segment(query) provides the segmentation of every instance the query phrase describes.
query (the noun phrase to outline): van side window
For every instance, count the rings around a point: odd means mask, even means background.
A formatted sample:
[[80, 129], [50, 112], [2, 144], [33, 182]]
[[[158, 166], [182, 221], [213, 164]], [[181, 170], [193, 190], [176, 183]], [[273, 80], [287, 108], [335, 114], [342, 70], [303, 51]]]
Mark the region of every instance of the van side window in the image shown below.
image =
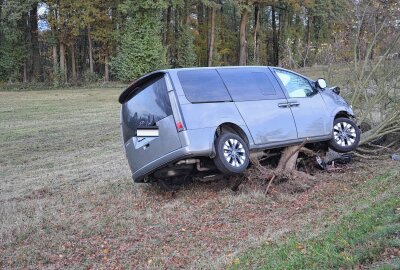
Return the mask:
[[278, 69], [274, 69], [279, 78], [282, 83], [286, 89], [290, 98], [295, 98], [306, 97], [313, 93], [313, 90], [308, 80], [294, 73]]
[[203, 70], [188, 70], [180, 71], [177, 73], [184, 92], [186, 97], [189, 101], [193, 103], [210, 102], [217, 102], [232, 101], [230, 96], [221, 78], [215, 69], [207, 69]]
[[266, 72], [260, 69], [227, 69], [223, 68], [218, 70], [234, 101], [260, 100], [267, 99], [284, 98], [283, 94], [279, 90], [280, 97], [276, 97], [277, 93], [271, 81]]
[[137, 128], [144, 128], [155, 127], [158, 121], [172, 114], [172, 110], [166, 86], [165, 79], [162, 77], [154, 80], [140, 87], [132, 98], [127, 102], [123, 104], [122, 108], [124, 117], [122, 121], [125, 126], [123, 135], [125, 142], [136, 135]]

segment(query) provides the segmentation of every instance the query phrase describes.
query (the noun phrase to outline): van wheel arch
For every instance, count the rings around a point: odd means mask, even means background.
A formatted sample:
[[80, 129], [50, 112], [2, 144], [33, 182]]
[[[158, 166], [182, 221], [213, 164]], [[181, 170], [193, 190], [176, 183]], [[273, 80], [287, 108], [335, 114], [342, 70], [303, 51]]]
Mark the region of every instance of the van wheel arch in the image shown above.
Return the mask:
[[220, 136], [221, 134], [226, 133], [233, 133], [237, 135], [242, 138], [247, 145], [247, 147], [250, 147], [250, 143], [248, 138], [246, 134], [241, 127], [233, 123], [225, 123], [221, 124], [217, 127], [214, 135], [214, 139], [212, 145], [212, 152], [210, 156], [212, 158], [214, 158], [216, 154], [215, 145], [214, 143], [216, 138]]
[[338, 111], [340, 112], [336, 113], [336, 116], [335, 114], [334, 120], [338, 118], [346, 118], [350, 119], [354, 118], [354, 116], [345, 111]]
[[[353, 115], [348, 112], [343, 110], [344, 111], [341, 111], [337, 112], [335, 116], [332, 121], [332, 127], [336, 119], [341, 118], [346, 118], [356, 122], [356, 118], [355, 115]], [[358, 127], [360, 128], [359, 124]]]

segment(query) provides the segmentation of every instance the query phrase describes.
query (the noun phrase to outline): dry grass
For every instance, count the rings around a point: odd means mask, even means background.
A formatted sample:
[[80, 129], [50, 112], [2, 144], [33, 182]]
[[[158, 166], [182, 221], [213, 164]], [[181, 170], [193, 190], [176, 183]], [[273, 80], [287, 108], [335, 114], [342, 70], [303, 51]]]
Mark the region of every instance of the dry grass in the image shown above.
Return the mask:
[[[321, 174], [316, 176], [316, 186], [301, 194], [277, 193], [267, 197], [256, 188], [237, 194], [229, 188], [228, 179], [210, 183], [196, 183], [174, 194], [162, 192], [154, 187], [143, 184], [132, 184], [129, 169], [120, 145], [119, 122], [119, 105], [116, 100], [121, 89], [95, 89], [89, 90], [44, 91], [20, 93], [0, 91], [0, 268], [45, 268], [49, 269], [70, 268], [134, 268], [138, 269], [181, 268], [203, 268], [219, 269], [231, 264], [237, 254], [265, 240], [275, 241], [288, 232], [307, 230], [318, 232], [327, 224], [334, 222], [338, 216], [351, 210], [348, 206], [354, 204], [365, 194], [357, 192], [357, 188], [365, 184], [364, 180], [387, 170], [395, 170], [396, 163], [378, 161], [372, 164], [354, 163], [352, 168], [345, 173]], [[385, 190], [395, 190], [399, 184], [394, 182], [384, 186]]]

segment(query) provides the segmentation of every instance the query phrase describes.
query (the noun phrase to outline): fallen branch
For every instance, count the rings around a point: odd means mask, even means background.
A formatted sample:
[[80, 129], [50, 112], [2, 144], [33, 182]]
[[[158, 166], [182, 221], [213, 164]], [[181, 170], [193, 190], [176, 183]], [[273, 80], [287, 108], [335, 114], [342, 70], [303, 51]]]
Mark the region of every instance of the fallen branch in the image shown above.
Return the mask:
[[274, 175], [270, 180], [266, 189], [265, 194], [267, 194], [271, 185], [273, 181], [276, 177], [276, 175]]

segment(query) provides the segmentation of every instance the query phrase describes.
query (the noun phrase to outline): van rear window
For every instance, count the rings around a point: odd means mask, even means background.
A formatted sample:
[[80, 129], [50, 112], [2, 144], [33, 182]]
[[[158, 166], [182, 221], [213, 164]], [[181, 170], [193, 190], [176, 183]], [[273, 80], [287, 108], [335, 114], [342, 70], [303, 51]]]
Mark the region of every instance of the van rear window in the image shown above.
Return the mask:
[[186, 70], [178, 72], [178, 77], [179, 79], [186, 97], [189, 101], [193, 103], [212, 102], [218, 102], [231, 101], [231, 98], [221, 78], [218, 73], [215, 69], [205, 69], [203, 70]]
[[172, 114], [172, 110], [164, 78], [163, 77], [154, 80], [140, 87], [130, 100], [122, 105], [122, 123], [124, 126], [123, 130], [124, 142], [135, 136], [138, 128], [151, 128], [156, 126], [156, 122]]

